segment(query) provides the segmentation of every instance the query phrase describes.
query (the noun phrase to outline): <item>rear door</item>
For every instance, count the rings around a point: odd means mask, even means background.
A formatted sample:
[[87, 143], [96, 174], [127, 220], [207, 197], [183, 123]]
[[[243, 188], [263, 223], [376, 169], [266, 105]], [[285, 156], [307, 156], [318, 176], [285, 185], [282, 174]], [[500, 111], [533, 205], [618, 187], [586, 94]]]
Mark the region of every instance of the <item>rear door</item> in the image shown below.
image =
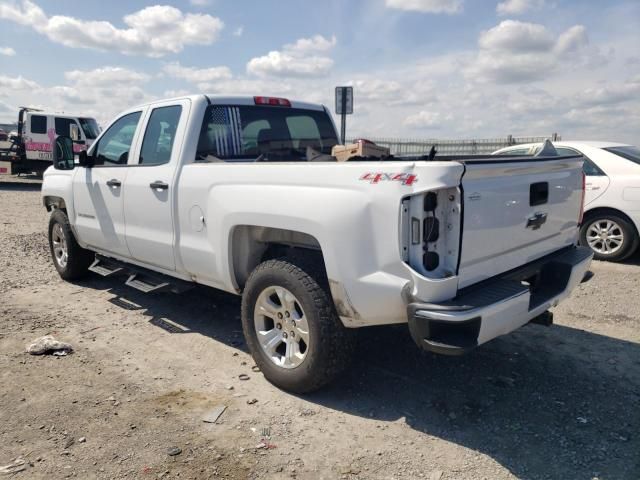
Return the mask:
[[188, 99], [178, 102], [160, 103], [149, 108], [144, 126], [144, 135], [128, 173], [124, 190], [124, 213], [126, 220], [126, 242], [133, 259], [168, 270], [175, 270], [174, 245], [174, 230], [173, 207], [175, 194], [174, 187], [175, 182], [174, 177], [179, 161], [190, 105]]
[[29, 112], [27, 115], [24, 139], [26, 156], [30, 160], [46, 160], [53, 161], [52, 150], [52, 146], [55, 141], [55, 132], [52, 125], [51, 116]]
[[463, 195], [463, 227], [459, 277], [459, 288], [464, 287], [525, 264], [561, 248], [575, 243], [576, 239], [582, 193], [582, 159], [578, 157], [551, 159], [547, 157], [530, 158], [466, 161], [462, 180]]
[[73, 187], [74, 208], [76, 213], [75, 228], [80, 239], [91, 246], [103, 251], [117, 254], [126, 257], [130, 256], [125, 239], [125, 232], [123, 202], [123, 188], [127, 176], [129, 155], [136, 148], [135, 141], [140, 126], [143, 110], [126, 113], [115, 121], [100, 138], [92, 150], [96, 165], [92, 168], [77, 167], [74, 174]]

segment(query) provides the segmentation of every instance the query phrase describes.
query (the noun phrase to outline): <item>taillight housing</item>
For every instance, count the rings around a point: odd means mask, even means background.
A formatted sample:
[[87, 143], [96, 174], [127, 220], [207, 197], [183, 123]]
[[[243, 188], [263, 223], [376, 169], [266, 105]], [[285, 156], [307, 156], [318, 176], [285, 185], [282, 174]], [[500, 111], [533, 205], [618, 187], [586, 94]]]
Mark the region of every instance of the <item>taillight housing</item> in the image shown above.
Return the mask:
[[461, 230], [461, 193], [459, 188], [453, 187], [415, 194], [403, 199], [401, 209], [401, 254], [404, 261], [415, 271], [428, 278], [446, 278], [456, 274], [458, 261]]
[[584, 206], [586, 190], [586, 177], [584, 172], [582, 172], [582, 184], [581, 201], [579, 214], [578, 221], [578, 225], [581, 226], [584, 218]]
[[291, 103], [288, 99], [282, 98], [274, 97], [254, 96], [254, 103], [257, 105], [281, 106], [284, 107], [291, 107]]

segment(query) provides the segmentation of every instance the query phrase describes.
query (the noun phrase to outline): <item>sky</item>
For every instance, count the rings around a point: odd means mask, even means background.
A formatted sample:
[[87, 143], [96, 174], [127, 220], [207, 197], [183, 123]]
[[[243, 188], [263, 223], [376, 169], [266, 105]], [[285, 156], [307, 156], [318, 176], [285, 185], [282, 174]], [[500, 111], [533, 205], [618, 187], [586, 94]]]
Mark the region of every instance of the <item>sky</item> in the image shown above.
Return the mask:
[[0, 122], [16, 120], [18, 106], [25, 105], [95, 117], [104, 126], [121, 110], [156, 99], [194, 93], [233, 95], [269, 95], [322, 103], [334, 110], [334, 88], [338, 85], [354, 86], [354, 114], [347, 118], [347, 136], [457, 139], [560, 134], [563, 139], [602, 140], [640, 144], [640, 0], [186, 0], [180, 1], [0, 0]]

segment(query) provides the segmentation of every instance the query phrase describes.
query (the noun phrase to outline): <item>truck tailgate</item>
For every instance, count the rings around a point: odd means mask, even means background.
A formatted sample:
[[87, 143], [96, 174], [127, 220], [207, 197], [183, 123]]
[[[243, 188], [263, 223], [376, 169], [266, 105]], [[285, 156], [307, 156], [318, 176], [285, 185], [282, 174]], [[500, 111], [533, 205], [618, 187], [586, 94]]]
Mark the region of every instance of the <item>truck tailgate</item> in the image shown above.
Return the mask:
[[576, 242], [577, 230], [582, 200], [582, 157], [541, 157], [515, 160], [498, 160], [466, 161], [462, 180], [463, 196], [463, 224], [460, 261], [458, 273], [460, 288], [470, 285], [520, 266]]

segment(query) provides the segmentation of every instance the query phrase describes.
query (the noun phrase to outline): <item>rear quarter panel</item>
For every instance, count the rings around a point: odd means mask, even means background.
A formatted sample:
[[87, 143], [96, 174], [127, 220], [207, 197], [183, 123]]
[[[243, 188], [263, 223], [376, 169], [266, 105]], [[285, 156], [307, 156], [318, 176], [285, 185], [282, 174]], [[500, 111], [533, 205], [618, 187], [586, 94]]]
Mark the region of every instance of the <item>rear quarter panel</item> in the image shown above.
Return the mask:
[[[411, 276], [401, 258], [399, 242], [399, 215], [402, 198], [420, 191], [457, 186], [463, 169], [461, 165], [453, 162], [433, 162], [429, 165], [404, 162], [355, 162], [348, 164], [299, 162], [295, 163], [249, 163], [191, 164], [183, 167], [178, 191], [179, 253], [183, 268], [202, 282], [230, 291], [239, 290], [232, 267], [233, 231], [238, 226], [261, 226], [291, 230], [315, 237], [321, 248], [335, 300], [348, 303], [352, 311], [349, 319], [342, 319], [351, 326], [363, 324], [406, 322], [406, 308], [401, 293]], [[398, 181], [381, 181], [375, 184], [360, 178], [370, 172], [409, 173], [418, 174], [418, 181], [410, 186]], [[199, 231], [193, 224], [193, 208], [201, 212], [207, 226]]]

